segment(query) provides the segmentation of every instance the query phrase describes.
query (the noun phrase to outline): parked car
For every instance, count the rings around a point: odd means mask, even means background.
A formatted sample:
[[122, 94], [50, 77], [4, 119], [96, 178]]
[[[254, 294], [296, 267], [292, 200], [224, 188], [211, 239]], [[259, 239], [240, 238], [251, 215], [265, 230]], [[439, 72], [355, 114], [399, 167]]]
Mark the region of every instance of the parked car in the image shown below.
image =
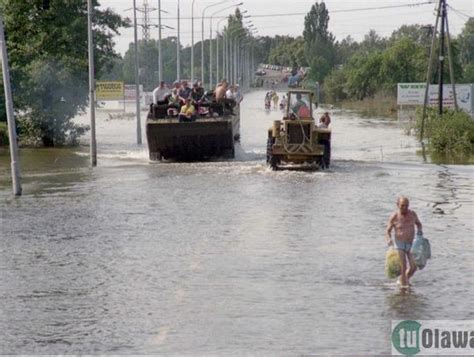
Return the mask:
[[255, 75], [262, 76], [266, 75], [266, 71], [262, 69], [258, 69], [255, 73]]

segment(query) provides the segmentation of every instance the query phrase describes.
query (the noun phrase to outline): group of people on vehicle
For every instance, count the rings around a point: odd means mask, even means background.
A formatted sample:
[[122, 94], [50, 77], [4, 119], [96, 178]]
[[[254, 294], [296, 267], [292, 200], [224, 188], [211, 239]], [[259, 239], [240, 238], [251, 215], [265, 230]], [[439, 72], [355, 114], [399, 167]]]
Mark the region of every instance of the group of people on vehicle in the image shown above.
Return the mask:
[[166, 111], [161, 110], [155, 117], [178, 117], [180, 122], [195, 121], [198, 116], [221, 116], [227, 114], [234, 114], [233, 110], [236, 105], [241, 102], [243, 98], [238, 85], [230, 85], [224, 78], [216, 87], [214, 91], [205, 91], [200, 81], [194, 82], [191, 88], [186, 80], [174, 82], [172, 86], [168, 86], [163, 80], [153, 91], [153, 100], [152, 109], [165, 108]]

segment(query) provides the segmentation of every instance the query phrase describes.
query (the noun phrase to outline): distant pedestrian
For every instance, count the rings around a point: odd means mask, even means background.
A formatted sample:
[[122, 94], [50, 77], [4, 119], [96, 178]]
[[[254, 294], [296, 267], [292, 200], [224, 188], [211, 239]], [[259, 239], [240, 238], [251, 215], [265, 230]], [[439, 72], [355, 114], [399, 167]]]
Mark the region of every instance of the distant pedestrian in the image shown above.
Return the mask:
[[274, 109], [277, 109], [278, 107], [279, 98], [277, 93], [275, 92], [274, 91], [272, 98]]

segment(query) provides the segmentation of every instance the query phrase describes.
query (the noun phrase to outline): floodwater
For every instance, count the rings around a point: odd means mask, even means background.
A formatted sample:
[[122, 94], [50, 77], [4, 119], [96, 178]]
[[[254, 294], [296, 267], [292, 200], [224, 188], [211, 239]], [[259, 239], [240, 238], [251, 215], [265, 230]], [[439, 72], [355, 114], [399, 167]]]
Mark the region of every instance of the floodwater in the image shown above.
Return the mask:
[[[134, 120], [107, 120], [108, 113], [98, 112], [98, 168], [89, 169], [88, 148], [21, 150], [23, 197], [12, 198], [8, 153], [0, 152], [0, 353], [5, 354], [307, 354], [390, 354], [391, 321], [399, 319], [432, 319], [443, 320], [474, 319], [473, 233], [473, 166], [443, 166], [423, 162], [416, 139], [405, 135], [399, 122], [382, 118], [361, 118], [356, 113], [332, 111], [333, 157], [331, 170], [322, 172], [272, 171], [265, 167], [266, 130], [280, 115], [279, 111], [263, 112], [263, 91], [246, 95], [242, 110], [241, 141], [236, 160], [199, 163], [149, 163], [146, 146], [136, 146]], [[411, 291], [403, 292], [384, 276], [385, 243], [383, 237], [385, 224], [399, 194], [407, 195], [424, 225], [425, 236], [431, 240], [433, 255], [426, 268], [415, 275]]]

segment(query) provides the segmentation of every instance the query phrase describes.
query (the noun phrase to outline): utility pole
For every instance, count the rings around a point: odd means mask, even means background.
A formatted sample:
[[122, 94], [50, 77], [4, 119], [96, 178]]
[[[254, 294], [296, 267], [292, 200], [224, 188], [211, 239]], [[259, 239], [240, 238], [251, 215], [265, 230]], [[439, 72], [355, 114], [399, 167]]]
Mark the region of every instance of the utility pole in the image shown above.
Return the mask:
[[161, 43], [162, 35], [161, 14], [161, 0], [158, 0], [158, 35], [159, 33], [158, 42], [158, 50], [159, 64], [158, 69], [159, 73], [158, 75], [160, 84], [163, 79], [162, 57], [162, 52]]
[[444, 71], [444, 65], [445, 43], [444, 39], [445, 35], [445, 30], [446, 8], [446, 0], [441, 0], [440, 7], [441, 5], [441, 19], [440, 42], [439, 66], [439, 78], [438, 83], [439, 87], [438, 94], [438, 103], [439, 115], [442, 115], [443, 109], [443, 93]]
[[90, 162], [92, 167], [97, 166], [97, 156], [96, 133], [95, 110], [96, 101], [95, 98], [95, 77], [94, 54], [94, 47], [92, 25], [92, 21], [93, 9], [92, 0], [88, 0], [87, 4], [88, 6], [88, 50], [89, 72], [89, 92], [90, 114], [90, 124], [91, 128], [90, 147]]
[[143, 19], [142, 32], [142, 36], [143, 38], [147, 43], [150, 39], [150, 30], [149, 32], [150, 26], [150, 20], [149, 13], [151, 10], [149, 7], [148, 0], [143, 0], [143, 10], [142, 10], [144, 15]]
[[426, 109], [429, 99], [428, 97], [432, 74], [432, 68], [438, 23], [441, 22], [439, 32], [440, 36], [439, 41], [438, 72], [438, 112], [441, 117], [443, 111], [443, 95], [444, 73], [445, 47], [445, 37], [447, 37], [448, 47], [448, 54], [450, 73], [450, 77], [454, 99], [455, 110], [458, 110], [455, 86], [455, 80], [452, 65], [453, 60], [452, 58], [450, 46], [451, 47], [448, 23], [448, 18], [446, 8], [446, 0], [439, 0], [434, 28], [433, 29], [430, 52], [430, 56], [427, 73], [424, 103], [422, 114], [422, 119], [420, 133], [420, 140], [423, 144], [424, 128], [424, 123], [426, 115]]
[[181, 71], [180, 56], [180, 9], [180, 1], [178, 0], [177, 3], [177, 80], [179, 81], [181, 80], [181, 76], [180, 69]]
[[136, 121], [137, 129], [137, 144], [140, 145], [142, 144], [141, 133], [141, 129], [140, 106], [140, 95], [139, 82], [140, 84], [139, 75], [139, 69], [138, 46], [137, 23], [136, 4], [136, 0], [133, 0], [134, 24], [134, 41], [135, 63], [135, 71], [136, 93], [136, 109], [137, 123]]
[[18, 154], [18, 149], [16, 131], [16, 126], [13, 108], [13, 104], [11, 91], [8, 59], [3, 24], [3, 17], [0, 13], [0, 45], [1, 49], [0, 54], [0, 59], [2, 63], [2, 68], [5, 97], [5, 102], [8, 126], [9, 139], [11, 162], [11, 168], [13, 192], [15, 196], [21, 196], [22, 192], [19, 163]]

